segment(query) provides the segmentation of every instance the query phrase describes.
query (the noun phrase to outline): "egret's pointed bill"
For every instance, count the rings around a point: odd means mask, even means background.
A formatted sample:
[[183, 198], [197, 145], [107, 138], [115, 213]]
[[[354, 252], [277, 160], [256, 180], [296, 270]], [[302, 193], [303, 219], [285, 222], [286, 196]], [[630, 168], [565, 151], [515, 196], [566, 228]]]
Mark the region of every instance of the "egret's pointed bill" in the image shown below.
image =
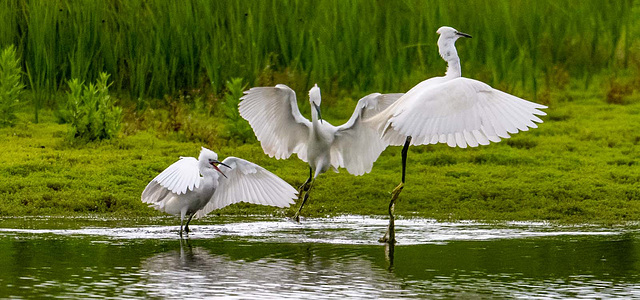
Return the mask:
[[217, 160], [214, 160], [210, 162], [213, 168], [219, 172], [226, 178], [228, 177], [220, 170], [216, 164], [219, 164], [224, 166], [230, 169], [231, 169], [231, 167]]
[[319, 106], [314, 103], [313, 104], [314, 107], [317, 112], [319, 121], [322, 122], [323, 122], [323, 120], [321, 114], [321, 110]]
[[456, 30], [456, 34], [461, 36], [464, 37], [468, 38], [472, 38], [472, 36], [468, 34], [457, 31]]

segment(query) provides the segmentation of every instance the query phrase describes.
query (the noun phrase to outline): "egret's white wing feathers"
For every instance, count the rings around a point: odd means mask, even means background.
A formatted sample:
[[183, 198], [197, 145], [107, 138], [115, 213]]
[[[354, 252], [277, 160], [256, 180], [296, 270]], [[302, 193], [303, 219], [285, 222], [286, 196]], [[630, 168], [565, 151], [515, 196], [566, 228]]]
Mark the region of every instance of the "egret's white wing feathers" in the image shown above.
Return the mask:
[[281, 207], [287, 207], [292, 204], [297, 197], [297, 190], [277, 176], [258, 165], [242, 159], [234, 157], [228, 157], [222, 162], [231, 167], [231, 170], [221, 165], [221, 169], [228, 178], [219, 177], [219, 184], [209, 203], [202, 209], [196, 213], [196, 217], [204, 216], [213, 210], [221, 208], [234, 203], [243, 202]]
[[152, 180], [149, 183], [145, 188], [141, 196], [142, 203], [147, 203], [151, 206], [159, 210], [164, 211], [165, 205], [171, 200], [179, 195], [183, 195], [190, 191], [192, 191], [200, 186], [202, 180], [198, 168], [198, 160], [192, 157], [181, 157], [178, 161], [171, 165]]
[[307, 162], [306, 143], [308, 139], [311, 122], [302, 116], [298, 108], [295, 92], [286, 85], [279, 84], [274, 87], [255, 87], [246, 91], [239, 104], [240, 115], [249, 122], [262, 146], [263, 150], [271, 157], [282, 159], [288, 158], [292, 153], [296, 153], [300, 159]]
[[383, 110], [404, 94], [385, 94], [373, 93], [360, 99], [351, 117], [345, 124], [338, 126], [334, 142], [331, 148], [331, 163], [334, 168], [342, 167], [346, 168], [348, 172], [354, 175], [362, 175], [371, 171], [373, 164], [388, 145], [380, 137], [379, 133], [375, 129], [362, 125], [363, 120], [370, 117]]
[[374, 128], [383, 128], [383, 138], [391, 144], [402, 144], [406, 136], [412, 136], [412, 145], [444, 143], [452, 147], [461, 147], [485, 145], [491, 142], [498, 142], [502, 138], [509, 138], [511, 134], [537, 127], [534, 122], [543, 122], [535, 115], [547, 115], [541, 110], [546, 107], [497, 90], [477, 80], [460, 77], [439, 83], [422, 86], [418, 85], [397, 101], [403, 104], [397, 106], [390, 115], [387, 110], [386, 118], [375, 120]]
[[184, 194], [197, 188], [198, 188], [201, 182], [201, 177], [198, 166], [198, 160], [193, 157], [181, 157], [179, 160], [171, 165], [153, 179], [148, 185], [142, 195], [143, 202], [150, 202], [145, 200], [145, 193], [152, 185], [157, 184], [166, 189], [178, 195]]

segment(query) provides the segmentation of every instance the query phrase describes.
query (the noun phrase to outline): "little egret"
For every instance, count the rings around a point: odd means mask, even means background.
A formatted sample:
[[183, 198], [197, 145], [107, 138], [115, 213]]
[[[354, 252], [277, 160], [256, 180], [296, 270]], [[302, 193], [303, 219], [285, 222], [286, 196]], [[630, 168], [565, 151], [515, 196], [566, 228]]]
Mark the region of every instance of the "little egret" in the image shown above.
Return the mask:
[[431, 78], [418, 84], [383, 111], [365, 121], [365, 125], [377, 130], [384, 140], [391, 145], [404, 145], [402, 151], [402, 182], [393, 190], [389, 208], [390, 221], [387, 232], [379, 241], [391, 243], [395, 242], [393, 211], [396, 199], [404, 187], [407, 155], [409, 145], [420, 145], [444, 143], [451, 147], [465, 148], [469, 146], [487, 145], [491, 142], [498, 142], [503, 138], [509, 138], [511, 134], [537, 127], [534, 122], [543, 122], [535, 115], [547, 115], [541, 110], [548, 107], [534, 103], [495, 89], [486, 84], [476, 80], [461, 77], [461, 67], [455, 44], [456, 40], [461, 37], [471, 38], [469, 34], [462, 33], [453, 28], [444, 26], [436, 30], [440, 36], [437, 43], [440, 55], [448, 64], [445, 76]]
[[[220, 163], [216, 153], [206, 148], [202, 147], [199, 158], [189, 157], [182, 157], [154, 178], [146, 187], [141, 196], [141, 201], [158, 210], [166, 213], [181, 216], [180, 236], [183, 231], [183, 221], [188, 217], [184, 230], [189, 233], [189, 223], [193, 217], [200, 218], [212, 211], [234, 203], [243, 202], [281, 207], [287, 207], [294, 202], [297, 192], [293, 187], [277, 176], [261, 167], [246, 160], [234, 157], [228, 157]], [[224, 166], [223, 171], [218, 166]]]
[[293, 152], [303, 161], [309, 163], [309, 179], [298, 189], [300, 198], [304, 192], [303, 200], [293, 219], [299, 222], [299, 215], [309, 196], [309, 192], [316, 177], [331, 168], [335, 171], [340, 167], [346, 168], [348, 172], [354, 175], [362, 175], [371, 171], [373, 163], [387, 146], [375, 129], [363, 126], [362, 121], [381, 111], [399, 98], [402, 94], [385, 94], [373, 93], [360, 99], [351, 117], [345, 124], [336, 127], [322, 119], [320, 107], [321, 101], [320, 89], [315, 85], [309, 90], [309, 101], [311, 105], [312, 122], [303, 117], [299, 110], [295, 92], [286, 85], [279, 84], [274, 87], [255, 87], [245, 92], [239, 104], [240, 115], [250, 123], [265, 153], [277, 159], [287, 159]]

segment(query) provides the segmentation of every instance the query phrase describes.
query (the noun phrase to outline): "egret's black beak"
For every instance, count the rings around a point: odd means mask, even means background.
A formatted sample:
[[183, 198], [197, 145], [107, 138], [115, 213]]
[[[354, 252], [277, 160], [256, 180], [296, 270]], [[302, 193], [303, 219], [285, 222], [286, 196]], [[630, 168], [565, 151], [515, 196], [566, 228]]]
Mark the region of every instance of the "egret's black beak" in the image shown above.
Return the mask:
[[230, 169], [233, 169], [231, 167], [221, 162], [217, 161], [215, 162], [226, 167]]
[[231, 169], [231, 167], [217, 160], [214, 160], [210, 162], [214, 169], [221, 173], [225, 178], [229, 178], [218, 168], [219, 167], [215, 165], [217, 164], [222, 165], [230, 169]]
[[319, 118], [320, 122], [324, 122], [323, 121], [321, 114], [321, 110], [319, 106], [314, 103], [313, 104], [313, 105], [318, 115], [318, 120]]
[[468, 38], [472, 38], [472, 36], [468, 34], [460, 32], [456, 32], [457, 35]]

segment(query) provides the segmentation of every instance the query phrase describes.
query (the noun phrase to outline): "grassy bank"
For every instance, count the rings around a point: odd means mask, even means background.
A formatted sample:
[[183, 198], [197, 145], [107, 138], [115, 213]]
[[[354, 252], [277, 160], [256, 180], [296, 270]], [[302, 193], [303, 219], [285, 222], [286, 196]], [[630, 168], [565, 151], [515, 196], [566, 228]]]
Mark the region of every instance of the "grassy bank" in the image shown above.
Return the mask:
[[[406, 216], [420, 216], [441, 219], [518, 220], [556, 220], [572, 222], [616, 222], [640, 219], [640, 153], [638, 149], [640, 137], [636, 126], [640, 123], [640, 102], [618, 105], [606, 104], [604, 95], [570, 92], [563, 95], [562, 102], [551, 106], [540, 128], [515, 135], [512, 139], [473, 149], [453, 149], [443, 145], [412, 147], [410, 151], [406, 187], [397, 206], [397, 213]], [[52, 113], [43, 114], [41, 124], [32, 124], [27, 113], [17, 115], [22, 121], [14, 127], [0, 129], [0, 215], [65, 215], [99, 213], [122, 216], [151, 216], [159, 214], [141, 203], [140, 194], [149, 180], [181, 156], [197, 156], [201, 145], [209, 147], [224, 157], [231, 155], [248, 159], [265, 167], [296, 187], [304, 182], [308, 173], [307, 165], [296, 158], [280, 161], [267, 157], [256, 142], [236, 143], [227, 141], [211, 127], [212, 137], [190, 137], [183, 130], [169, 134], [162, 131], [160, 124], [172, 124], [170, 120], [160, 118], [166, 111], [147, 110], [144, 115], [127, 119], [125, 134], [120, 139], [73, 146], [66, 140], [68, 125], [56, 124]], [[382, 155], [371, 173], [360, 177], [351, 176], [347, 172], [323, 174], [317, 181], [304, 215], [321, 216], [336, 214], [385, 214], [390, 192], [400, 180], [400, 147], [390, 147]], [[280, 210], [267, 207], [239, 204], [220, 210], [219, 214], [263, 214], [292, 215], [295, 208]], [[349, 117], [328, 109], [326, 119], [337, 125]], [[148, 127], [135, 123], [148, 122]], [[215, 121], [204, 118], [201, 123]]]

